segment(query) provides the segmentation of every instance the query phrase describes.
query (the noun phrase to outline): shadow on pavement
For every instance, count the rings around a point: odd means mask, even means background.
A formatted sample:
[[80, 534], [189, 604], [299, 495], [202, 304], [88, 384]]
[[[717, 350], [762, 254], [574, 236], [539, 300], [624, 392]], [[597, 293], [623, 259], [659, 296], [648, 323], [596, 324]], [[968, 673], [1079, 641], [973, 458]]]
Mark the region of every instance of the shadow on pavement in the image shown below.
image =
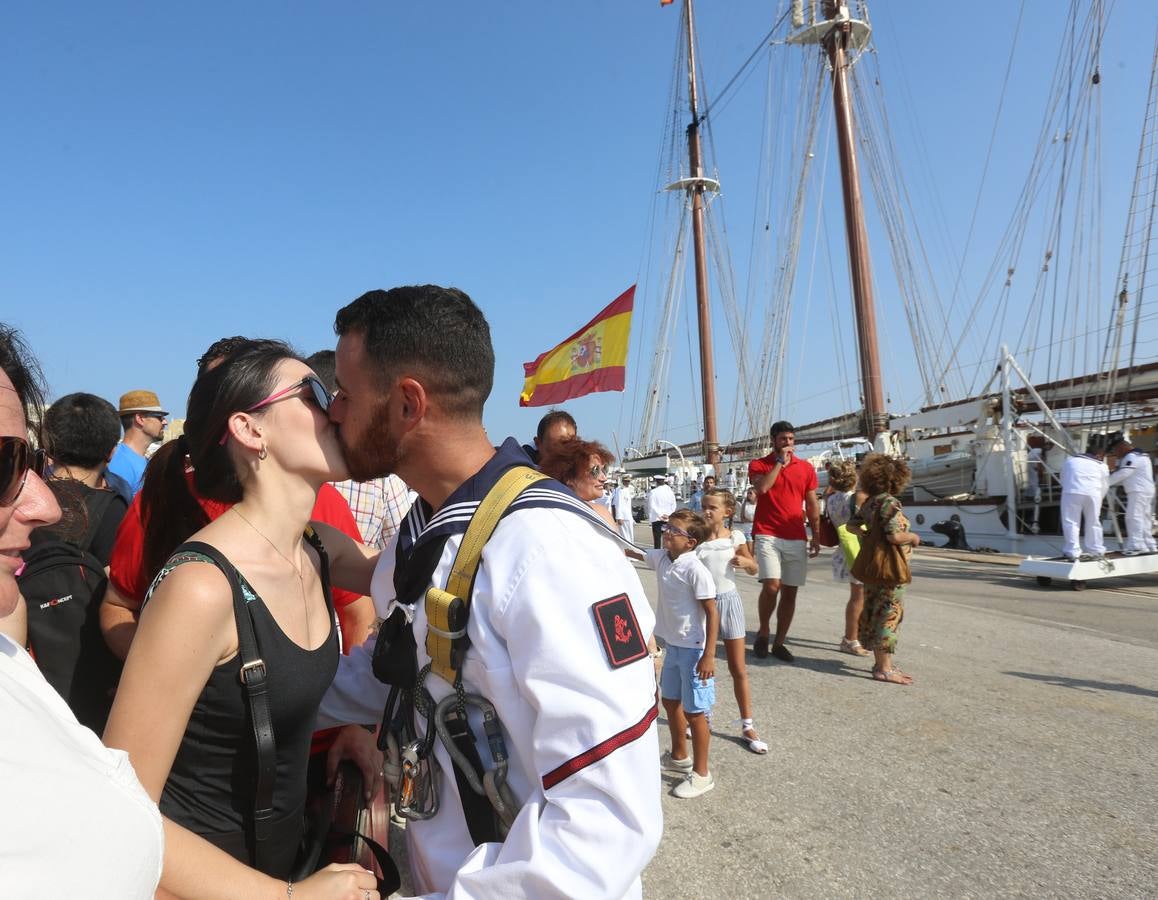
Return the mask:
[[[751, 648], [757, 633], [750, 631], [746, 635], [746, 664], [750, 667], [773, 667], [778, 666], [803, 669], [829, 674], [853, 677], [871, 677], [871, 673], [850, 667], [846, 664], [855, 659], [871, 662], [871, 657], [854, 657], [839, 652], [839, 645], [835, 642], [789, 637], [785, 644], [794, 652], [795, 659], [794, 663], [786, 663], [776, 659], [770, 655], [763, 659], [758, 659]], [[803, 656], [798, 652], [800, 648], [832, 653], [834, 658]], [[722, 662], [726, 673], [726, 654], [722, 641], [717, 646], [715, 656], [718, 662]], [[720, 666], [716, 671], [720, 675]]]
[[1118, 692], [1154, 698], [1158, 698], [1158, 691], [1140, 686], [1122, 683], [1116, 683], [1054, 675], [1009, 671], [1003, 674], [1058, 686], [1088, 691], [1105, 691]]

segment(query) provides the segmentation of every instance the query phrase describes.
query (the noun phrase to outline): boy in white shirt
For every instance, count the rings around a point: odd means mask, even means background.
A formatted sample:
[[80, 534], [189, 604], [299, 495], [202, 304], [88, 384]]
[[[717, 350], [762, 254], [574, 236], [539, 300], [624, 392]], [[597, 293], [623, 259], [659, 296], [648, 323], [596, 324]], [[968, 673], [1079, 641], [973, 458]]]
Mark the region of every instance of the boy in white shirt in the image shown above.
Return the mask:
[[[671, 514], [663, 527], [663, 549], [645, 551], [644, 562], [657, 571], [658, 591], [655, 634], [666, 642], [666, 651], [660, 676], [660, 693], [671, 733], [671, 751], [663, 757], [665, 766], [686, 775], [686, 779], [675, 787], [673, 795], [684, 800], [697, 797], [714, 788], [714, 780], [708, 767], [710, 732], [707, 716], [715, 702], [714, 657], [719, 621], [715, 600], [716, 590], [712, 577], [695, 553], [695, 547], [709, 537], [709, 527], [702, 517], [685, 508]], [[685, 729], [690, 726], [692, 740], [692, 757], [688, 757]]]

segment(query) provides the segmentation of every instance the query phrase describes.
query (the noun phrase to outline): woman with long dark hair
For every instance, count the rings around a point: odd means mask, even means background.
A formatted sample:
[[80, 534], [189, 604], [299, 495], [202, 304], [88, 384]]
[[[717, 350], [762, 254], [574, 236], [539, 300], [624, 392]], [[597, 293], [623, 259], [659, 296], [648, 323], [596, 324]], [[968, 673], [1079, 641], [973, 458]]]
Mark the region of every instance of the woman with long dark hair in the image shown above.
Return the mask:
[[[219, 366], [200, 375], [189, 396], [184, 436], [163, 446], [150, 462], [143, 489], [145, 507], [164, 510], [168, 528], [148, 550], [165, 559], [144, 607], [105, 734], [106, 744], [127, 750], [144, 785], [164, 813], [167, 850], [162, 886], [181, 896], [344, 896], [363, 900], [376, 897], [374, 876], [357, 866], [332, 866], [296, 885], [288, 881], [300, 842], [309, 744], [318, 705], [337, 668], [338, 648], [323, 547], [307, 526], [320, 485], [346, 476], [346, 467], [328, 414], [329, 396], [307, 365], [284, 344], [264, 340], [237, 351]], [[270, 775], [272, 795], [263, 806], [256, 792], [259, 753], [245, 683], [252, 673], [242, 671], [233, 582], [254, 632], [265, 681], [276, 762]], [[192, 463], [194, 487], [201, 496], [233, 506], [210, 524], [188, 487], [185, 457]], [[194, 528], [204, 524], [189, 542], [177, 546]], [[373, 561], [368, 559], [364, 578], [367, 590]]]

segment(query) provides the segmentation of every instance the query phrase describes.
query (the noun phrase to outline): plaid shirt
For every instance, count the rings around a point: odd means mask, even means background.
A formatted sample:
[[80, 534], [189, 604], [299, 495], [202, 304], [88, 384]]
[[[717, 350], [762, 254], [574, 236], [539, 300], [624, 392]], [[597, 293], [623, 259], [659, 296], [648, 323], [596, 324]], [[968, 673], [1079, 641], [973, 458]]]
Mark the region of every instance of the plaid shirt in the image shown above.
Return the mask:
[[413, 494], [399, 477], [392, 475], [365, 482], [346, 481], [333, 483], [347, 500], [366, 545], [384, 549], [397, 532], [413, 501]]

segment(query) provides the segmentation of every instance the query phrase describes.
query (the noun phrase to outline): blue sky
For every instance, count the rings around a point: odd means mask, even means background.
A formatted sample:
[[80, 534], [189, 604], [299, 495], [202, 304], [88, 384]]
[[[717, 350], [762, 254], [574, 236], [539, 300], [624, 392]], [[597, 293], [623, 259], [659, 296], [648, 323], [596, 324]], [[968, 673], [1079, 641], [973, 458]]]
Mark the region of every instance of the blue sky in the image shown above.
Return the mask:
[[[645, 273], [651, 207], [679, 20], [678, 9], [649, 1], [455, 3], [227, 4], [9, 4], [0, 16], [0, 70], [5, 140], [0, 147], [0, 318], [23, 329], [44, 364], [54, 395], [85, 389], [114, 400], [125, 390], [150, 387], [179, 415], [198, 355], [218, 336], [237, 333], [286, 338], [306, 353], [331, 345], [334, 311], [367, 289], [430, 281], [462, 287], [485, 309], [494, 333], [499, 370], [485, 420], [492, 437], [529, 436], [542, 411], [517, 408], [523, 364], [568, 335]], [[980, 0], [948, 17], [944, 4], [872, 3], [880, 63], [897, 141], [912, 175], [915, 205], [940, 212], [934, 227], [960, 249], [973, 211], [1018, 4]], [[1103, 54], [1104, 169], [1105, 282], [1113, 281], [1140, 128], [1158, 12], [1151, 0], [1116, 0]], [[1061, 25], [1054, 0], [1029, 0], [1000, 146], [989, 174], [965, 279], [980, 280], [1022, 180]], [[759, 72], [742, 86], [715, 122], [715, 143], [738, 284], [745, 282], [764, 86]], [[721, 88], [772, 24], [776, 2], [699, 0], [697, 12], [708, 93]], [[585, 434], [621, 448], [632, 441], [631, 395], [607, 394], [569, 403]], [[821, 358], [796, 355], [785, 412], [800, 419], [843, 411], [811, 396], [809, 382], [830, 378]], [[730, 404], [729, 351], [723, 329], [716, 335], [723, 405]], [[956, 262], [945, 252], [939, 278], [953, 280]], [[887, 323], [892, 359], [905, 337]], [[629, 360], [628, 387], [648, 359]]]

